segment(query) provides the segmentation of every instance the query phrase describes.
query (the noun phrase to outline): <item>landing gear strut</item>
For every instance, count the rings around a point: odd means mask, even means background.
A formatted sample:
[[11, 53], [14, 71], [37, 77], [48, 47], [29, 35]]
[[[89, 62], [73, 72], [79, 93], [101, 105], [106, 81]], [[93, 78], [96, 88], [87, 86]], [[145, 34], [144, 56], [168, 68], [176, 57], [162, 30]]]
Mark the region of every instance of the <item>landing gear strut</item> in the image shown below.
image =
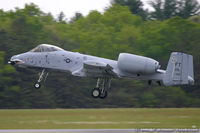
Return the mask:
[[110, 89], [111, 79], [106, 77], [102, 78], [98, 78], [96, 87], [92, 90], [92, 95], [94, 98], [98, 98], [98, 97], [103, 99], [107, 97], [107, 90]]
[[45, 79], [44, 80], [45, 82], [48, 75], [48, 73], [47, 71], [46, 73], [44, 68], [40, 74], [39, 72], [39, 79], [38, 80], [34, 85], [35, 88], [38, 89], [41, 87], [41, 83], [40, 83], [43, 79], [45, 75]]

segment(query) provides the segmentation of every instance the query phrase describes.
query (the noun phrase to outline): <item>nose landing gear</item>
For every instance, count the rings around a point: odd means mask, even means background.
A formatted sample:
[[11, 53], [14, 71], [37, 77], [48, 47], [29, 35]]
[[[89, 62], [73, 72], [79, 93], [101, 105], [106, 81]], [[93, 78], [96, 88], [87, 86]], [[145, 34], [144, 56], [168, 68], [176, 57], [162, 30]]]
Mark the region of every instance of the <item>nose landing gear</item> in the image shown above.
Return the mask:
[[[39, 72], [39, 79], [38, 80], [34, 85], [35, 88], [38, 89], [41, 87], [41, 83], [40, 83], [43, 79], [43, 77], [45, 82], [48, 75], [48, 73], [47, 71], [46, 73], [44, 68], [40, 74]], [[44, 77], [45, 75], [45, 79]]]
[[37, 89], [39, 89], [41, 86], [42, 85], [38, 82], [34, 84], [34, 87]]

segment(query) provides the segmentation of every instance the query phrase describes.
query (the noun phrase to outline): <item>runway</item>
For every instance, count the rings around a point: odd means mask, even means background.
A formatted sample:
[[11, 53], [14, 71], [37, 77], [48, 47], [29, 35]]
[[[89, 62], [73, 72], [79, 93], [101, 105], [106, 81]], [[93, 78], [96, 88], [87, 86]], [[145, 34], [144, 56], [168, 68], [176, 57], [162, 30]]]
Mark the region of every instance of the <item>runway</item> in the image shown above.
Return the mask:
[[0, 130], [0, 133], [143, 133], [147, 132], [152, 133], [168, 133], [166, 132], [175, 133], [200, 133], [200, 129], [20, 129], [12, 130], [6, 129], [4, 130]]

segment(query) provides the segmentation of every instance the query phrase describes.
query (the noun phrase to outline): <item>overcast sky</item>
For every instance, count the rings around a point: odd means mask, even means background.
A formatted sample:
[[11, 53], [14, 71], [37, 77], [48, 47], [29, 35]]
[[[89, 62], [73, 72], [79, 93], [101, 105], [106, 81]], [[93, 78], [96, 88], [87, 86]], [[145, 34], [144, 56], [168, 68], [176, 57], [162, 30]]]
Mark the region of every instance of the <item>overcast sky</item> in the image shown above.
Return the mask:
[[[3, 9], [4, 11], [13, 10], [15, 9], [15, 7], [23, 8], [26, 2], [27, 3], [31, 3], [31, 2], [39, 6], [40, 9], [46, 13], [51, 12], [54, 16], [55, 18], [62, 10], [68, 19], [72, 17], [73, 17], [76, 12], [81, 12], [84, 16], [88, 14], [91, 10], [97, 10], [101, 12], [103, 12], [105, 8], [109, 6], [110, 4], [110, 0], [0, 0], [0, 9]], [[145, 2], [149, 0], [141, 0]]]
[[[62, 10], [68, 19], [69, 19], [74, 16], [75, 13], [78, 12], [82, 13], [84, 16], [88, 14], [91, 10], [96, 10], [101, 12], [105, 11], [103, 10], [110, 5], [110, 0], [0, 0], [0, 9], [3, 9], [4, 11], [13, 10], [15, 9], [15, 7], [23, 8], [26, 2], [27, 3], [31, 3], [31, 2], [39, 6], [39, 8], [43, 11], [47, 13], [50, 12], [55, 16], [53, 17], [57, 17], [58, 13], [59, 14]], [[143, 7], [146, 8], [150, 8], [147, 3], [148, 3], [149, 0], [142, 0], [145, 6]], [[198, 0], [199, 1], [200, 3], [200, 0]]]

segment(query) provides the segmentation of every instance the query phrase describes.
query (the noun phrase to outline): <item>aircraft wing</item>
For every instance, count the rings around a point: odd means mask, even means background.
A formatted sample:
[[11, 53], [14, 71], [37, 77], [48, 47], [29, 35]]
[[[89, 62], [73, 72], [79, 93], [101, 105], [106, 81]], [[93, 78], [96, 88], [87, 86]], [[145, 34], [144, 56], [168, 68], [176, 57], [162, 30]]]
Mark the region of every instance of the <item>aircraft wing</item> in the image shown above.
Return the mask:
[[73, 75], [78, 76], [96, 77], [119, 77], [117, 73], [113, 71], [113, 69], [110, 65], [103, 62], [97, 61], [86, 61], [83, 63], [83, 67], [79, 70], [72, 73]]

